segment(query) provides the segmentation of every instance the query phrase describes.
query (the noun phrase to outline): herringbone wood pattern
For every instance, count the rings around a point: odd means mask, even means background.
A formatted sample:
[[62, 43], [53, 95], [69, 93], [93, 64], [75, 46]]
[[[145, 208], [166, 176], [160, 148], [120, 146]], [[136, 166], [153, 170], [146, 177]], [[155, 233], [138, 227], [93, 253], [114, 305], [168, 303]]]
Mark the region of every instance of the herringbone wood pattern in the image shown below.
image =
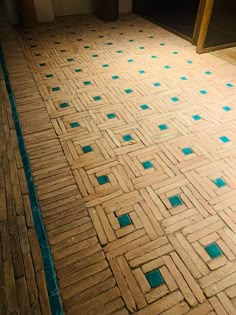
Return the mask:
[[20, 48], [17, 43], [8, 44], [4, 48], [39, 197], [42, 212], [55, 262], [65, 312], [69, 314], [148, 314], [176, 315], [181, 314], [236, 314], [236, 126], [236, 71], [232, 65], [211, 55], [197, 55], [189, 43], [139, 17], [129, 16], [114, 23], [105, 23], [93, 17], [76, 17], [58, 19], [55, 23], [20, 31]]

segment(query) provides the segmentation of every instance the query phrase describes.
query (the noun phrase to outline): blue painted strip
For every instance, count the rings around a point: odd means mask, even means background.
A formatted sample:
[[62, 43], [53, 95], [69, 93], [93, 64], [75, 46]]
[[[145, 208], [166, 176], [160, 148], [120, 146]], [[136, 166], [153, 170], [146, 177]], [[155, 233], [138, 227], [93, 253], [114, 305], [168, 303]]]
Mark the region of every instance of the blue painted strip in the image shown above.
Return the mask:
[[14, 95], [12, 89], [10, 82], [6, 63], [5, 61], [2, 47], [0, 47], [0, 61], [3, 72], [5, 83], [9, 98], [11, 106], [12, 112], [12, 116], [14, 121], [18, 142], [20, 152], [26, 177], [29, 195], [35, 227], [40, 247], [43, 260], [48, 292], [50, 303], [51, 311], [52, 315], [60, 315], [64, 314], [59, 292], [56, 274], [51, 252], [47, 237], [47, 235], [43, 221], [39, 204], [36, 190], [34, 181], [32, 176], [32, 172], [29, 158], [24, 141], [23, 135], [16, 106]]

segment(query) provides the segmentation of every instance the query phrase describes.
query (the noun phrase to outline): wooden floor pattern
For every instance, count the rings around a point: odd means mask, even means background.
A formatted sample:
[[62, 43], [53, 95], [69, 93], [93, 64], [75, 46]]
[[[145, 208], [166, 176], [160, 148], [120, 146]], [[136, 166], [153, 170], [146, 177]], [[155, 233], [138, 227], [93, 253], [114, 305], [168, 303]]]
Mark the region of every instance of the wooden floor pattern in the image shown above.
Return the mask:
[[45, 24], [29, 30], [19, 30], [19, 42], [13, 41], [4, 45], [4, 52], [7, 63], [36, 184], [42, 212], [56, 268], [65, 313], [70, 314], [124, 315], [128, 314], [149, 315], [155, 314], [172, 315], [186, 314], [191, 315], [236, 314], [236, 89], [236, 71], [234, 66], [209, 54], [197, 55], [194, 48], [188, 42], [141, 18], [131, 15], [113, 23], [105, 23], [94, 18], [86, 16], [62, 18], [53, 23]]

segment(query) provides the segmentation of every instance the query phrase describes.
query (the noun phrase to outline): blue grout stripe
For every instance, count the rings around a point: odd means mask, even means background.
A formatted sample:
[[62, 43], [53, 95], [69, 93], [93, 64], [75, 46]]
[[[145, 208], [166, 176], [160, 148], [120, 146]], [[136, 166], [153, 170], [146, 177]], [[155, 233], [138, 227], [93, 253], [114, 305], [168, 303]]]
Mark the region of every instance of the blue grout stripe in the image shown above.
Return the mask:
[[35, 184], [33, 179], [31, 167], [29, 158], [25, 144], [17, 110], [15, 100], [10, 81], [7, 66], [5, 61], [2, 47], [0, 45], [0, 61], [3, 72], [5, 83], [9, 98], [11, 106], [12, 112], [12, 116], [14, 121], [18, 142], [20, 152], [26, 177], [29, 195], [35, 227], [36, 232], [41, 251], [43, 261], [48, 293], [50, 302], [51, 311], [52, 315], [60, 315], [64, 314], [59, 291], [58, 286], [57, 278], [53, 261], [50, 247], [48, 241], [47, 235], [43, 221], [36, 191]]

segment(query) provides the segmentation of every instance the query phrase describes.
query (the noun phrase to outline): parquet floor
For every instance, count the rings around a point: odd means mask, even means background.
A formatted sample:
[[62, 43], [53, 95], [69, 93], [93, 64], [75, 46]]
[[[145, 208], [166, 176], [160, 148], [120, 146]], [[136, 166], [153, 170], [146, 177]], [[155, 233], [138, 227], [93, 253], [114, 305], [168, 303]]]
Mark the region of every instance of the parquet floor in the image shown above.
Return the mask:
[[64, 308], [66, 314], [124, 315], [128, 314], [197, 315], [216, 315], [236, 314], [236, 103], [236, 71], [234, 66], [209, 54], [197, 55], [194, 48], [188, 42], [141, 18], [131, 15], [113, 23], [105, 23], [89, 16], [62, 18], [53, 23], [41, 25], [31, 30], [19, 30], [19, 42], [13, 41], [3, 46], [8, 67], [40, 202], [43, 217], [52, 251]]

